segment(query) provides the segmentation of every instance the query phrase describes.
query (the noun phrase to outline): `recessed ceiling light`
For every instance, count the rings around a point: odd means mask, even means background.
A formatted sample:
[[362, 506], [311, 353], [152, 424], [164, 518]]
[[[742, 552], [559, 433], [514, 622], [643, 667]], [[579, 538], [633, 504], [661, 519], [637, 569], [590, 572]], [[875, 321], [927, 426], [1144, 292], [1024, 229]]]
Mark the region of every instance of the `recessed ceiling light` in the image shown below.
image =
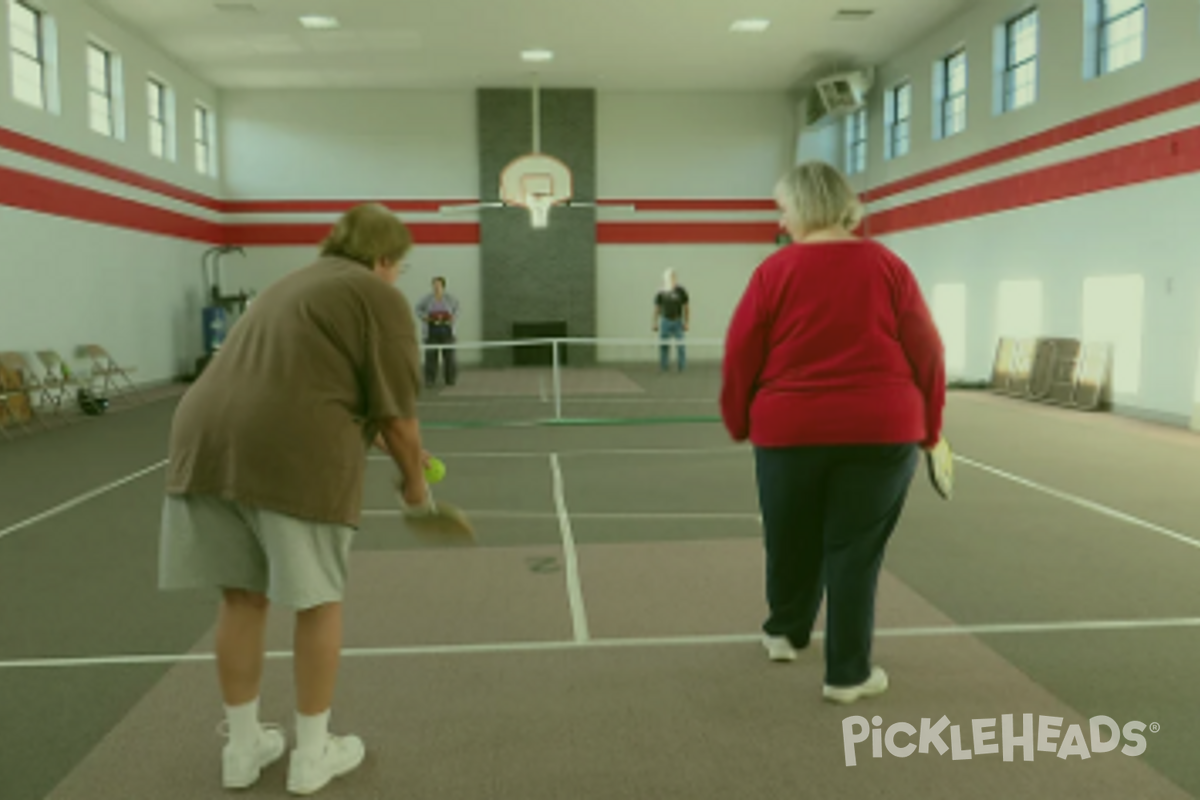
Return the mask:
[[311, 15], [299, 17], [300, 23], [306, 28], [314, 30], [326, 30], [339, 28], [340, 24], [337, 18], [329, 16]]
[[766, 31], [770, 25], [770, 21], [765, 19], [745, 19], [736, 21], [731, 25], [730, 32], [741, 33], [760, 33]]
[[522, 51], [521, 56], [522, 60], [529, 62], [544, 62], [551, 61], [554, 57], [553, 52], [545, 49], [534, 49]]

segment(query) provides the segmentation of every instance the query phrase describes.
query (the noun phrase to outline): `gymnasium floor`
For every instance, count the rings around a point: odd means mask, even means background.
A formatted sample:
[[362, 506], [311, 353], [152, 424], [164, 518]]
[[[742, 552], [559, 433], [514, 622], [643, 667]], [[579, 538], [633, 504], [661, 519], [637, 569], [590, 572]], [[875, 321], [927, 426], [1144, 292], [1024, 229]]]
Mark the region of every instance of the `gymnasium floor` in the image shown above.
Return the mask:
[[[364, 524], [353, 562], [344, 663], [333, 727], [364, 736], [371, 753], [363, 769], [322, 792], [322, 797], [502, 800], [645, 798], [1178, 798], [1200, 795], [1196, 666], [1200, 661], [1200, 492], [1200, 436], [1105, 415], [1085, 415], [973, 393], [954, 393], [946, 427], [960, 454], [958, 495], [949, 505], [934, 497], [921, 473], [888, 556], [879, 599], [876, 657], [893, 677], [888, 694], [845, 709], [821, 702], [821, 642], [790, 665], [768, 664], [756, 636], [762, 613], [762, 560], [750, 453], [712, 424], [429, 431], [426, 442], [450, 468], [440, 493], [475, 513], [482, 547], [420, 548], [403, 532], [388, 495], [389, 463], [370, 462]], [[211, 653], [213, 598], [205, 594], [159, 594], [155, 584], [161, 468], [173, 400], [166, 400], [0, 445], [0, 797], [4, 800], [188, 800], [226, 796], [219, 786], [220, 710]], [[999, 754], [954, 761], [951, 752], [872, 758], [870, 741], [857, 745], [857, 765], [845, 766], [841, 721], [860, 714], [913, 725], [947, 716], [973, 750], [972, 719], [998, 719], [1005, 714], [1063, 717], [1061, 731], [1096, 714], [1149, 726], [1142, 756], [1109, 752], [1060, 760], [1051, 751], [1007, 764]], [[292, 724], [288, 619], [272, 617], [263, 718]], [[250, 796], [285, 797], [283, 764], [271, 768]]]

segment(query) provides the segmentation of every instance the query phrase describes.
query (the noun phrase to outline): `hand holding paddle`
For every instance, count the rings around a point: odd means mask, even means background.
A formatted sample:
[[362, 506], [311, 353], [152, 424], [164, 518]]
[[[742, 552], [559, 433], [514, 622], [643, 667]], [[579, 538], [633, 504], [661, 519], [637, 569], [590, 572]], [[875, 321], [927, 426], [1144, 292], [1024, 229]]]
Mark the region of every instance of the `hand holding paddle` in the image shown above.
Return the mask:
[[925, 455], [928, 473], [933, 487], [943, 499], [949, 500], [953, 497], [954, 474], [954, 455], [946, 439], [942, 437], [934, 447], [925, 451]]
[[[432, 492], [426, 484], [422, 501], [412, 502], [406, 500], [402, 482], [398, 480], [395, 487], [397, 500], [401, 508], [406, 525], [417, 536], [436, 543], [475, 543], [473, 527], [464, 512], [451, 503], [434, 501]], [[432, 469], [438, 481], [444, 473], [444, 465], [424, 453], [427, 473]]]

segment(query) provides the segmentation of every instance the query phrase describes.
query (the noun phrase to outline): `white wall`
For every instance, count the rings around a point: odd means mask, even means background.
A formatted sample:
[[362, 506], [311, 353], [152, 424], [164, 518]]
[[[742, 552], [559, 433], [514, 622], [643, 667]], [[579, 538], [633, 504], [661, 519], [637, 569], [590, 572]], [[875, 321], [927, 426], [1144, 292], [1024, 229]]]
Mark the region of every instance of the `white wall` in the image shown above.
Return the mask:
[[[201, 244], [177, 238], [76, 221], [65, 207], [61, 214], [22, 211], [0, 206], [0, 236], [5, 252], [0, 299], [0, 349], [30, 352], [53, 348], [72, 361], [80, 344], [96, 342], [107, 347], [118, 360], [137, 366], [139, 381], [170, 379], [190, 369], [201, 348]], [[36, 4], [53, 16], [57, 29], [59, 112], [53, 114], [18, 103], [12, 97], [8, 35], [8, 3], [0, 4], [0, 35], [5, 51], [0, 61], [0, 127], [211, 197], [218, 193], [218, 181], [195, 171], [191, 138], [193, 105], [199, 100], [220, 114], [216, 93], [136, 35], [121, 28], [81, 0], [39, 0]], [[88, 126], [85, 47], [90, 36], [116, 51], [123, 61], [126, 136], [123, 142], [96, 134]], [[211, 212], [109, 179], [0, 148], [0, 166], [205, 219], [216, 219]], [[168, 82], [176, 94], [178, 160], [170, 163], [150, 156], [145, 81], [149, 70]]]
[[[601, 93], [598, 98], [598, 187], [602, 199], [771, 199], [775, 183], [793, 162], [795, 142], [794, 104], [783, 92], [723, 94], [643, 94]], [[598, 256], [598, 336], [605, 338], [652, 338], [653, 296], [662, 283], [663, 270], [672, 267], [691, 296], [691, 339], [723, 339], [734, 309], [755, 267], [775, 249], [774, 244], [695, 244], [601, 245]], [[705, 223], [777, 221], [778, 213], [769, 209], [762, 212], [731, 211], [638, 213], [631, 221]], [[716, 347], [693, 347], [691, 358], [719, 357]], [[623, 348], [615, 348], [614, 356], [628, 355]]]
[[[231, 199], [452, 199], [477, 197], [479, 190], [474, 93], [235, 91], [223, 94], [221, 123], [225, 185]], [[791, 162], [795, 141], [792, 108], [784, 94], [600, 94], [597, 103], [598, 193], [603, 199], [769, 199], [775, 182]], [[649, 337], [653, 295], [667, 266], [674, 266], [693, 297], [693, 337], [722, 337], [733, 307], [754, 267], [773, 249], [773, 245], [605, 245], [598, 249], [598, 330], [601, 337]], [[482, 334], [479, 251], [473, 246], [417, 244], [400, 287], [415, 301], [424, 293], [432, 276], [443, 275], [462, 304], [459, 341], [476, 341]], [[247, 260], [230, 259], [228, 263], [248, 288], [257, 288], [312, 260], [312, 250], [301, 248], [253, 247]], [[775, 221], [775, 212], [657, 212], [628, 217], [605, 211], [601, 220], [677, 222]], [[333, 223], [336, 213], [244, 215], [237, 221]], [[428, 213], [402, 212], [401, 217], [412, 223], [448, 222], [448, 218]]]
[[[1143, 347], [1136, 391], [1116, 393], [1118, 408], [1134, 414], [1183, 423], [1193, 414], [1200, 344], [1200, 260], [1200, 232], [1194, 222], [1200, 177], [1194, 174], [1037, 205], [1013, 211], [906, 231], [882, 238], [912, 265], [928, 294], [938, 283], [964, 283], [968, 291], [965, 377], [980, 378], [989, 374], [996, 343], [998, 285], [1003, 280], [1037, 279], [1043, 281], [1043, 334], [1073, 337], [1083, 336], [1083, 279], [1094, 276], [1140, 273], [1145, 279]], [[1083, 0], [1043, 3], [1040, 7], [1038, 100], [1031, 106], [1001, 116], [993, 113], [993, 27], [1027, 6], [1010, 0], [981, 3], [881, 68], [869, 108], [871, 137], [867, 174], [855, 178], [859, 189], [878, 187], [1200, 78], [1200, 4], [1192, 0], [1151, 0], [1148, 4], [1146, 54], [1143, 62], [1095, 79], [1083, 79]], [[1200, 106], [1192, 105], [886, 198], [872, 205], [873, 212], [902, 207], [951, 192], [1200, 126]], [[968, 47], [968, 124], [965, 133], [940, 141], [932, 140], [932, 63], [961, 43]], [[905, 76], [914, 82], [910, 154], [892, 161], [883, 161], [883, 91]]]
[[222, 98], [223, 170], [228, 198], [274, 199], [475, 198], [479, 192], [474, 92], [441, 93], [406, 91], [293, 91], [224, 91]]

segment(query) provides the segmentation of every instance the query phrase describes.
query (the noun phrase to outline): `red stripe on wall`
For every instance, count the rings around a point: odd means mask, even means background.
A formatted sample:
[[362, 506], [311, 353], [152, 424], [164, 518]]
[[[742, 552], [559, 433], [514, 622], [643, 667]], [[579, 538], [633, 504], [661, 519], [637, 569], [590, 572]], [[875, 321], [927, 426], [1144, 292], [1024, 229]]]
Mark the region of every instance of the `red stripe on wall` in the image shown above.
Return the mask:
[[774, 242], [779, 231], [778, 223], [702, 223], [668, 222], [654, 223], [604, 222], [597, 225], [597, 243], [603, 245], [656, 244], [769, 244]]
[[866, 224], [871, 236], [877, 236], [943, 224], [1148, 182], [1200, 172], [1200, 126], [1086, 157], [1008, 177], [870, 215]]
[[958, 161], [871, 189], [863, 194], [864, 201], [872, 202], [1008, 161], [1013, 160], [1158, 115], [1200, 103], [1200, 79], [1120, 106], [1116, 106]]
[[0, 128], [0, 147], [15, 152], [88, 173], [133, 187], [155, 193], [214, 211], [220, 210], [221, 201], [160, 180], [89, 157], [4, 128]]
[[[292, 223], [266, 223], [262, 224], [234, 224], [224, 226], [225, 239], [230, 244], [247, 246], [316, 246], [330, 233], [330, 224]], [[480, 240], [480, 226], [476, 223], [407, 223], [417, 245], [478, 245]]]
[[598, 200], [598, 206], [635, 206], [639, 211], [688, 212], [704, 212], [777, 211], [776, 203], [770, 199], [643, 199], [609, 200]]
[[444, 206], [471, 205], [478, 201], [462, 199], [442, 200], [377, 200], [247, 200], [227, 201], [221, 204], [221, 212], [229, 214], [312, 213], [342, 213], [362, 203], [379, 203], [396, 212], [413, 212], [436, 213]]
[[13, 207], [81, 221], [207, 243], [223, 242], [223, 226], [186, 215], [25, 172], [0, 166], [0, 205]]

